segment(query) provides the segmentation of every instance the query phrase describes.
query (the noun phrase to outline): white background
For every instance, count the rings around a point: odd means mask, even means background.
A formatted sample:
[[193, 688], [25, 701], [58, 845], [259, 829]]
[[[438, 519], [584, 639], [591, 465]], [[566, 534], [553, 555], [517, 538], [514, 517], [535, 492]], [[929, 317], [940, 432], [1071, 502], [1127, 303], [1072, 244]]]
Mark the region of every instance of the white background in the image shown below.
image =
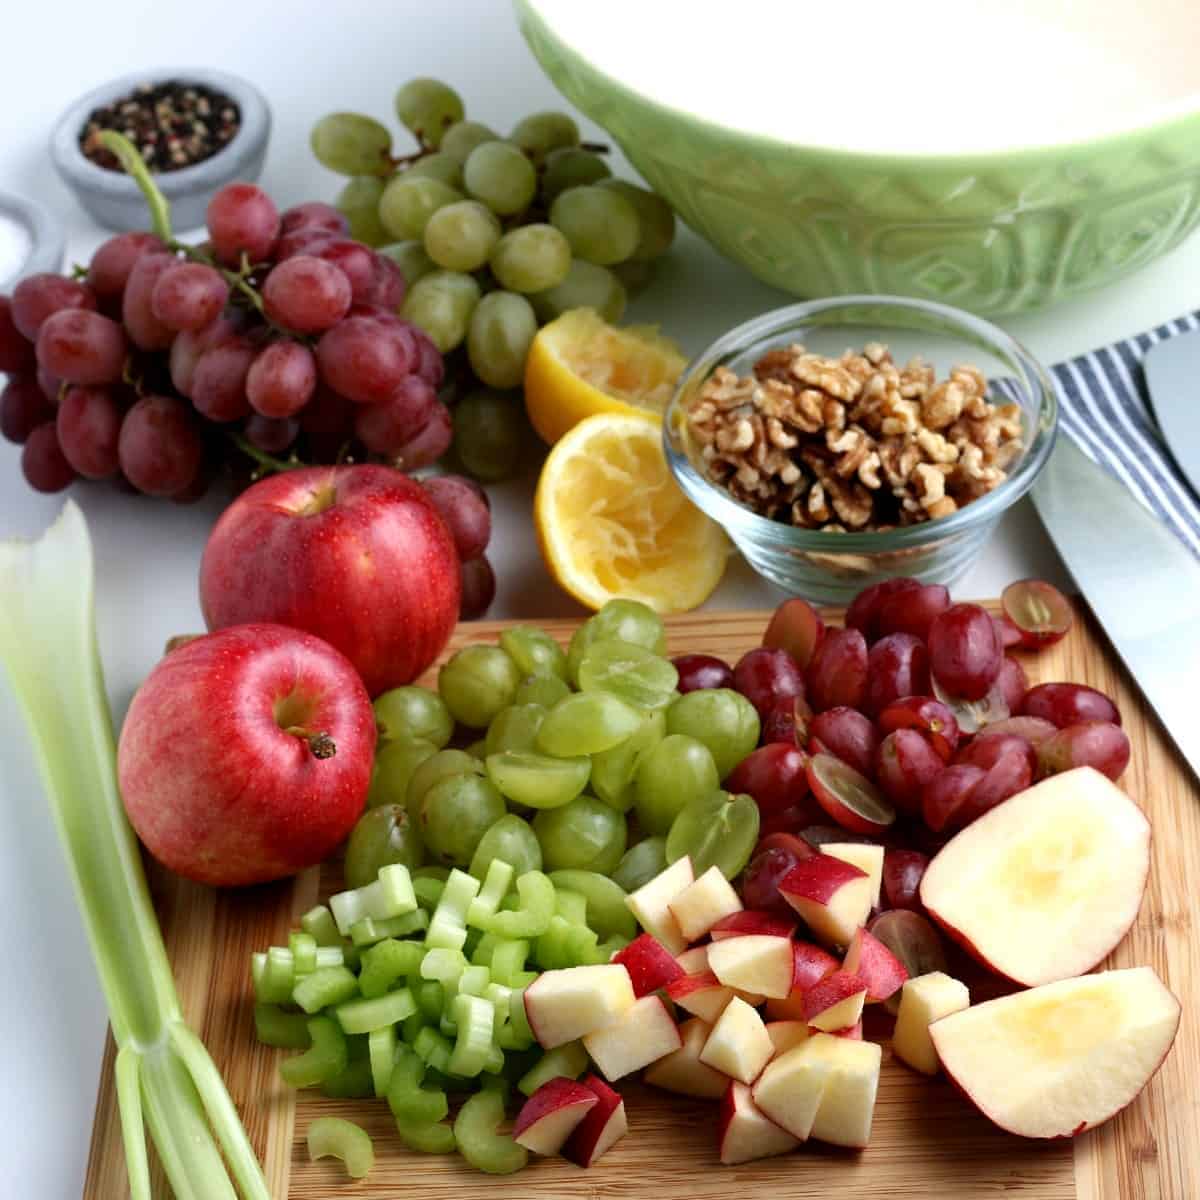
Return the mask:
[[[439, 75], [458, 86], [472, 115], [503, 131], [527, 112], [560, 102], [520, 38], [507, 1], [297, 0], [285, 5], [242, 0], [208, 0], [204, 3], [47, 0], [12, 5], [3, 22], [4, 71], [0, 74], [0, 188], [39, 198], [68, 224], [70, 258], [83, 261], [101, 238], [52, 171], [45, 147], [51, 123], [73, 97], [113, 76], [154, 66], [209, 66], [244, 74], [264, 89], [276, 120], [263, 183], [282, 204], [333, 196], [338, 182], [310, 159], [306, 135], [315, 118], [335, 108], [357, 109], [389, 120], [396, 85], [415, 74]], [[81, 1195], [106, 1016], [68, 880], [11, 695], [0, 683], [0, 960], [8, 964], [0, 991], [0, 1171], [6, 1192], [19, 1180], [22, 1195], [53, 1200]], [[109, 687], [118, 716], [170, 634], [201, 628], [195, 588], [197, 561], [218, 503], [187, 509], [77, 486], [73, 492], [87, 513], [97, 547], [99, 630]], [[1160, 322], [1200, 304], [1200, 239], [1114, 289], [1045, 314], [1001, 322], [1047, 363]], [[631, 316], [659, 322], [693, 352], [725, 328], [784, 301], [686, 233]], [[493, 615], [533, 618], [579, 612], [545, 575], [528, 522], [531, 479], [493, 491], [496, 525], [491, 553], [500, 581]], [[1061, 566], [1027, 502], [1012, 512], [959, 590], [964, 596], [994, 595], [1011, 578], [1035, 574], [1064, 582]], [[62, 498], [33, 495], [20, 478], [17, 448], [0, 443], [0, 535], [35, 535], [53, 518]], [[779, 596], [735, 560], [711, 607], [772, 606]], [[854, 103], [851, 89], [837, 103]]]

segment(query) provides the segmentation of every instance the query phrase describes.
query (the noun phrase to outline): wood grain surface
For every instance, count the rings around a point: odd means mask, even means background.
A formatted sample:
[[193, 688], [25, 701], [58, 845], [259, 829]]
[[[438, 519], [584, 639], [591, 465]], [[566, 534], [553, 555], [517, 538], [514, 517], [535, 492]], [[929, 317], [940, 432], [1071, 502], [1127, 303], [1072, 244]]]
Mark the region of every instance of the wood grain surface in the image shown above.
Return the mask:
[[[277, 1200], [394, 1200], [494, 1200], [501, 1196], [539, 1200], [742, 1200], [811, 1197], [844, 1200], [1200, 1200], [1200, 1033], [1194, 1015], [1200, 956], [1193, 926], [1200, 878], [1200, 792], [1095, 628], [1082, 616], [1067, 639], [1039, 656], [1021, 656], [1032, 680], [1070, 680], [1094, 685], [1116, 698], [1132, 741], [1132, 762], [1122, 784], [1147, 812], [1154, 828], [1152, 871], [1139, 918], [1106, 966], [1152, 965], [1182, 1001], [1184, 1010], [1178, 1039], [1163, 1068], [1138, 1100], [1107, 1124], [1072, 1141], [1037, 1144], [998, 1131], [943, 1081], [918, 1077], [885, 1054], [871, 1145], [859, 1155], [809, 1144], [791, 1155], [731, 1168], [718, 1165], [715, 1144], [716, 1107], [622, 1081], [631, 1132], [593, 1168], [584, 1171], [558, 1159], [536, 1161], [517, 1176], [498, 1178], [476, 1172], [455, 1155], [443, 1158], [411, 1154], [398, 1142], [384, 1101], [327, 1100], [312, 1092], [292, 1093], [277, 1079], [279, 1052], [259, 1046], [253, 1037], [250, 951], [283, 942], [299, 914], [340, 885], [338, 864], [308, 872], [293, 883], [219, 894], [155, 872], [152, 881], [186, 1017], [206, 1042], [225, 1077]], [[760, 639], [767, 614], [703, 612], [668, 619], [670, 652], [701, 651], [734, 660]], [[105, 1055], [84, 1195], [87, 1200], [124, 1200], [128, 1195], [111, 1074], [111, 1038]], [[349, 1182], [336, 1161], [308, 1162], [304, 1139], [307, 1124], [318, 1115], [342, 1115], [360, 1123], [375, 1139], [377, 1163], [367, 1179]], [[493, 640], [504, 624], [483, 622], [462, 626], [446, 653], [472, 641]], [[572, 622], [544, 623], [556, 636], [569, 637]], [[155, 1196], [170, 1196], [159, 1176]]]

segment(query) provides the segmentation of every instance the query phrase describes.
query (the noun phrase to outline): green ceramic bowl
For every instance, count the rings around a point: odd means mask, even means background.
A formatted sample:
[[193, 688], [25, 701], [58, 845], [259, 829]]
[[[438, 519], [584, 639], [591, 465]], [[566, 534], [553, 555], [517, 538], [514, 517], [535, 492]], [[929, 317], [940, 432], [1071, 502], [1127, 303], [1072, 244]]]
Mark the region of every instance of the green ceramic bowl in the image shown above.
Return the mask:
[[[991, 315], [1041, 308], [1117, 280], [1172, 248], [1200, 222], [1200, 108], [1182, 111], [1133, 131], [1032, 149], [971, 154], [906, 154], [860, 153], [794, 144], [725, 127], [649, 98], [601, 71], [556, 34], [532, 0], [514, 0], [521, 31], [539, 62], [564, 96], [610, 133], [641, 174], [699, 234], [764, 281], [805, 298], [850, 293], [900, 293]], [[995, 86], [1020, 86], [1019, 74], [999, 72]]]

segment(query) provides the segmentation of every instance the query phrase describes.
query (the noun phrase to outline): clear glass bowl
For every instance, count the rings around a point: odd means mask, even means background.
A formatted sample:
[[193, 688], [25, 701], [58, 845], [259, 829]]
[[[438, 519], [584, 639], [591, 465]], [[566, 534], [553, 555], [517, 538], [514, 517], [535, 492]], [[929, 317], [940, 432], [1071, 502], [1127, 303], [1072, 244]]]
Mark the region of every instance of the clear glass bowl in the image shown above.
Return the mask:
[[[1058, 423], [1057, 400], [1047, 372], [1022, 346], [993, 324], [950, 306], [891, 296], [853, 295], [795, 304], [775, 310], [732, 329], [691, 361], [667, 410], [664, 425], [664, 446], [674, 476], [692, 501], [725, 529], [743, 555], [760, 574], [789, 592], [820, 602], [846, 603], [863, 588], [890, 576], [907, 575], [925, 582], [953, 583], [969, 568], [1004, 512], [1031, 488], [1052, 450]], [[685, 418], [701, 385], [718, 365], [745, 376], [765, 350], [799, 342], [814, 352], [835, 356], [873, 341], [887, 343], [898, 363], [918, 354], [933, 364], [941, 378], [956, 363], [974, 364], [998, 385], [1003, 399], [1020, 403], [1025, 429], [1023, 454], [1009, 466], [1007, 479], [989, 493], [948, 516], [883, 532], [824, 532], [795, 527], [757, 514], [707, 477]]]

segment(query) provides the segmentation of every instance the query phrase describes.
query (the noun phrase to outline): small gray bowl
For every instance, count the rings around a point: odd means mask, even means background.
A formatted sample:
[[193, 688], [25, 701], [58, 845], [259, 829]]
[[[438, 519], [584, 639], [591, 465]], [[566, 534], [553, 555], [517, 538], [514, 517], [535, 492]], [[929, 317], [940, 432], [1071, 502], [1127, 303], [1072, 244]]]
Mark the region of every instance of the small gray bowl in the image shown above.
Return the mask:
[[24, 229], [29, 237], [29, 249], [23, 261], [9, 272], [0, 275], [0, 293], [8, 292], [17, 280], [27, 275], [46, 272], [59, 272], [62, 268], [65, 255], [65, 233], [59, 220], [42, 206], [21, 196], [0, 192], [0, 219], [10, 221]]
[[79, 135], [90, 113], [145, 83], [172, 80], [200, 84], [231, 97], [240, 110], [240, 127], [232, 139], [218, 153], [192, 166], [154, 175], [155, 181], [171, 205], [172, 224], [178, 232], [202, 226], [208, 201], [218, 187], [235, 180], [255, 181], [261, 172], [270, 132], [271, 114], [265, 98], [253, 85], [239, 77], [219, 71], [197, 68], [160, 68], [126, 75], [93, 89], [75, 101], [58, 120], [51, 135], [50, 152], [56, 169], [90, 215], [108, 229], [123, 231], [147, 229], [149, 221], [145, 200], [133, 179], [120, 171], [102, 168], [86, 157], [79, 146]]

